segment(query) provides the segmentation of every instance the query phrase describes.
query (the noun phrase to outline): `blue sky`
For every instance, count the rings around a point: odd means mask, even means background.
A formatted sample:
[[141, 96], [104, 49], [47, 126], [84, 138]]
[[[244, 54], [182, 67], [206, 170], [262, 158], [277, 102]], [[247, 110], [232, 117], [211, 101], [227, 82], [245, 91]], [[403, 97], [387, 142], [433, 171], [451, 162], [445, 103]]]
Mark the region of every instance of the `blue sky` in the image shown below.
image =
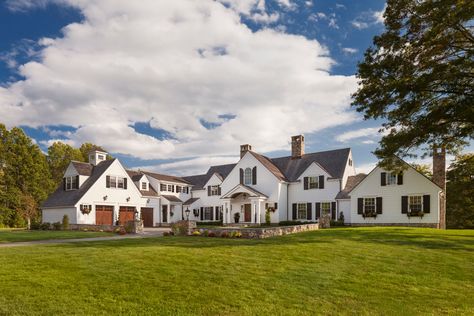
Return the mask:
[[37, 1], [2, 1], [0, 11], [0, 112], [6, 126], [20, 125], [45, 151], [51, 142], [59, 140], [75, 145], [88, 141], [102, 145], [130, 167], [145, 167], [163, 172], [186, 174], [206, 171], [206, 166], [235, 161], [241, 143], [251, 143], [255, 150], [273, 157], [289, 154], [290, 135], [305, 133], [307, 152], [349, 147], [353, 149], [355, 162], [361, 171], [367, 171], [376, 160], [371, 153], [376, 147], [380, 122], [366, 121], [350, 108], [350, 95], [356, 87], [355, 72], [366, 48], [371, 45], [373, 36], [383, 32], [384, 1], [363, 1], [223, 0], [216, 3], [204, 1], [198, 5], [185, 1], [145, 1], [134, 4], [118, 1], [111, 5], [106, 1], [47, 0]]

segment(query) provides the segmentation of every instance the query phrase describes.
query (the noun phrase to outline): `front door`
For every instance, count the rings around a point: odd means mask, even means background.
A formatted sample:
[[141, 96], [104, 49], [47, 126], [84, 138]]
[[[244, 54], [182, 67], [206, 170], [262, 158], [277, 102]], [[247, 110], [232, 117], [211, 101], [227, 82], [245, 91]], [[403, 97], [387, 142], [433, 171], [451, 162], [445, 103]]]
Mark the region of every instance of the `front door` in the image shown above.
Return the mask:
[[167, 205], [163, 205], [162, 208], [162, 221], [163, 223], [167, 223], [168, 222], [168, 218]]
[[251, 222], [251, 204], [244, 204], [244, 222]]
[[153, 208], [141, 208], [141, 214], [144, 226], [145, 227], [153, 227]]

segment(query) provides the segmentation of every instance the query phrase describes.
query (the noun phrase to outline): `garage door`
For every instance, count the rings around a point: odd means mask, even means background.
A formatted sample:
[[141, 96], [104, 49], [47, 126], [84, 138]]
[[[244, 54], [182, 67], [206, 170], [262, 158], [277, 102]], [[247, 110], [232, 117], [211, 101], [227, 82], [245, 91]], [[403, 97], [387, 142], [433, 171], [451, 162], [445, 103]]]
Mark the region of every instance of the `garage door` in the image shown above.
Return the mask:
[[96, 212], [96, 225], [113, 225], [113, 211], [114, 207], [113, 206], [105, 205], [97, 205], [95, 206]]
[[153, 208], [141, 208], [141, 215], [144, 225], [144, 227], [153, 227]]
[[120, 225], [125, 225], [127, 222], [132, 221], [135, 219], [135, 207], [120, 206], [119, 209], [119, 221]]

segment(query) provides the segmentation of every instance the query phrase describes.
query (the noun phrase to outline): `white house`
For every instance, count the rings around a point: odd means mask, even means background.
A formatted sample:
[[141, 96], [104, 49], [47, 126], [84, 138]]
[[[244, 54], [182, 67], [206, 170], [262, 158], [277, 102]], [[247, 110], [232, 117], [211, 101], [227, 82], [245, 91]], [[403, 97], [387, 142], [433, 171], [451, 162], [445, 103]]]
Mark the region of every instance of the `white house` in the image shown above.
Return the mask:
[[139, 170], [126, 170], [117, 159], [106, 160], [106, 153], [99, 151], [92, 152], [88, 163], [72, 161], [65, 172], [63, 184], [42, 205], [44, 223], [60, 221], [65, 213], [73, 224], [120, 225], [134, 218], [142, 218], [146, 227], [165, 225], [186, 218], [202, 222], [221, 221], [228, 225], [238, 223], [258, 225], [265, 222], [265, 216], [268, 211], [272, 223], [287, 221], [316, 221], [324, 213], [329, 213], [333, 220], [344, 217], [346, 224], [361, 225], [403, 225], [438, 226], [440, 221], [440, 198], [441, 188], [409, 166], [402, 174], [394, 174], [377, 167], [367, 175], [356, 174], [351, 149], [347, 148], [311, 153], [304, 153], [304, 135], [292, 136], [292, 155], [287, 157], [269, 158], [253, 151], [249, 144], [240, 147], [240, 160], [234, 164], [212, 166], [205, 174], [182, 177], [178, 177]]

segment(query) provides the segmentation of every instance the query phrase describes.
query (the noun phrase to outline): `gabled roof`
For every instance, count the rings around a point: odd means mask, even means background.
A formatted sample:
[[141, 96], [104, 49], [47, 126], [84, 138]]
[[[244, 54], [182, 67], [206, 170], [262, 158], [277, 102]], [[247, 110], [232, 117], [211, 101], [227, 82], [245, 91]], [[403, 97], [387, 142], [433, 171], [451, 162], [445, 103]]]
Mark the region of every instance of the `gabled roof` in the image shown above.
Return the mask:
[[225, 165], [211, 166], [206, 174], [181, 177], [186, 181], [194, 186], [193, 189], [197, 190], [204, 189], [204, 186], [215, 173], [222, 181], [226, 178], [231, 171], [232, 171], [236, 164], [227, 164]]
[[140, 171], [143, 173], [160, 181], [174, 182], [179, 183], [185, 184], [189, 184], [189, 182], [184, 179], [185, 178], [167, 175], [152, 172], [144, 171]]
[[140, 180], [144, 175], [142, 172], [138, 171], [130, 170], [126, 170], [127, 174], [129, 175], [132, 180], [132, 181], [136, 182]]
[[280, 180], [283, 181], [287, 181], [287, 179], [280, 169], [275, 165], [271, 159], [265, 156], [259, 154], [252, 151], [248, 151], [274, 175]]
[[83, 183], [79, 189], [75, 190], [65, 191], [63, 188], [62, 184], [58, 187], [56, 191], [49, 196], [42, 204], [41, 208], [60, 207], [71, 207], [75, 205], [100, 177], [109, 167], [116, 159], [101, 161], [97, 166], [92, 166], [91, 174], [87, 180]]
[[258, 191], [253, 188], [243, 184], [239, 184], [233, 188], [223, 195], [221, 198], [222, 199], [230, 198], [237, 194], [247, 193], [251, 195], [252, 196], [256, 196], [266, 198], [268, 198], [268, 196]]
[[90, 176], [92, 172], [93, 166], [92, 164], [83, 162], [75, 161], [71, 161], [72, 164], [74, 168], [75, 168], [79, 175], [88, 176]]
[[359, 184], [367, 175], [362, 173], [353, 176], [349, 176], [347, 180], [345, 188], [336, 195], [336, 199], [349, 199], [350, 197], [349, 193], [351, 192], [353, 188]]
[[191, 198], [189, 199], [183, 203], [184, 206], [189, 205], [191, 205], [195, 202], [201, 198]]

